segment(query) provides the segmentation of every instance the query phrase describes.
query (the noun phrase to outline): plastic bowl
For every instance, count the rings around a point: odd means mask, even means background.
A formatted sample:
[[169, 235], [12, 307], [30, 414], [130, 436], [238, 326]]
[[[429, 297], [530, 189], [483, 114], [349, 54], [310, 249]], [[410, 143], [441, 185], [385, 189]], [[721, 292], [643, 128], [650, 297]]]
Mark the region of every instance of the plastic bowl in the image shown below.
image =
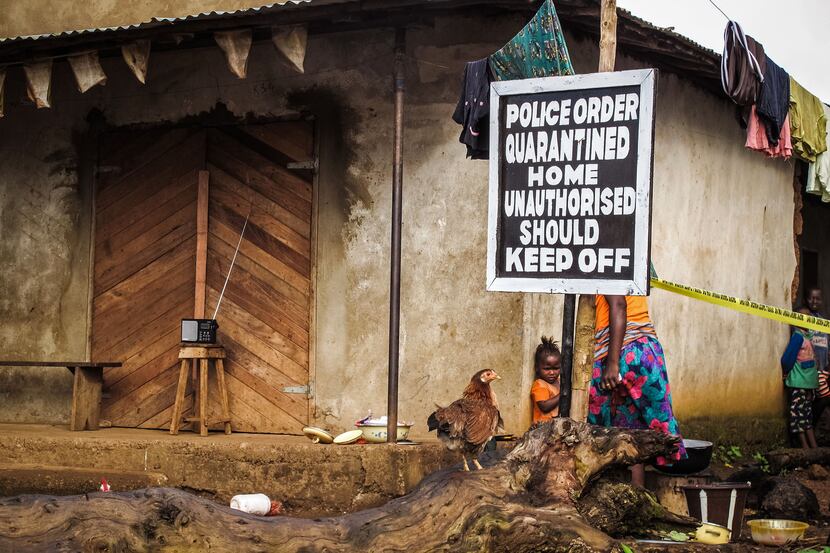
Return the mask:
[[751, 530], [752, 540], [759, 544], [778, 546], [794, 542], [801, 538], [809, 525], [799, 521], [780, 519], [759, 519], [747, 521]]
[[[383, 443], [387, 442], [387, 427], [385, 424], [381, 425], [377, 425], [357, 424], [356, 427], [362, 430], [363, 437], [367, 442], [376, 443]], [[398, 424], [397, 431], [397, 441], [406, 440], [411, 426], [409, 425]]]

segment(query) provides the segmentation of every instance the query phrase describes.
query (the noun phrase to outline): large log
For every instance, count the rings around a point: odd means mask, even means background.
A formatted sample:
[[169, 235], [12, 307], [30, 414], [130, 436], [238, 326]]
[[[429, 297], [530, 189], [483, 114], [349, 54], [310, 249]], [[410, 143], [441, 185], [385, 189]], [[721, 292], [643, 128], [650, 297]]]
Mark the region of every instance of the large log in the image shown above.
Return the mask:
[[770, 469], [773, 474], [778, 473], [785, 469], [791, 469], [801, 467], [806, 467], [815, 464], [830, 466], [830, 447], [818, 447], [820, 448], [802, 449], [791, 448], [775, 450], [767, 454], [767, 459], [769, 463]]
[[609, 466], [634, 464], [669, 452], [676, 446], [675, 438], [649, 431], [628, 431], [600, 428], [567, 419], [556, 419], [528, 431], [510, 454], [490, 468], [476, 472], [442, 471], [427, 478], [413, 493], [376, 508], [339, 517], [312, 520], [284, 517], [266, 518], [247, 515], [177, 489], [158, 488], [121, 493], [101, 493], [70, 497], [22, 496], [0, 500], [0, 550], [22, 553], [48, 551], [156, 551], [160, 552], [213, 550], [242, 552], [283, 551], [529, 551], [619, 551], [616, 541], [588, 524], [577, 509], [577, 501], [590, 481]]

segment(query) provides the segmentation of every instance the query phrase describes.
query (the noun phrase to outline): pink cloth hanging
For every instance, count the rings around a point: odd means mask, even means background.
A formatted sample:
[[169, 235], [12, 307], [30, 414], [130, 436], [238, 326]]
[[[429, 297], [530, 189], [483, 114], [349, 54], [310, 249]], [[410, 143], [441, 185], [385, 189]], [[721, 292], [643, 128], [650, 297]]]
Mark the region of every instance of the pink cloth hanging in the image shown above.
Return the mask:
[[789, 115], [787, 115], [782, 126], [781, 132], [778, 145], [772, 147], [769, 143], [763, 122], [758, 117], [755, 106], [752, 105], [747, 125], [747, 136], [745, 147], [756, 151], [763, 152], [767, 157], [774, 158], [782, 157], [788, 160], [792, 155], [792, 144], [790, 128]]

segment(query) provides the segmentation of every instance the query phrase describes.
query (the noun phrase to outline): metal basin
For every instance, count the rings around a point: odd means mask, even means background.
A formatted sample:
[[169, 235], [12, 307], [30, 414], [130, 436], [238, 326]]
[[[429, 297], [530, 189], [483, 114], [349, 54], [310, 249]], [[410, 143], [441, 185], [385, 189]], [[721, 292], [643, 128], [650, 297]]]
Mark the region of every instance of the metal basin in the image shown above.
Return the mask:
[[705, 470], [710, 464], [713, 450], [713, 446], [712, 442], [700, 440], [684, 439], [683, 442], [688, 457], [669, 465], [660, 465], [652, 464], [654, 468], [664, 473], [678, 475], [686, 475], [696, 473]]

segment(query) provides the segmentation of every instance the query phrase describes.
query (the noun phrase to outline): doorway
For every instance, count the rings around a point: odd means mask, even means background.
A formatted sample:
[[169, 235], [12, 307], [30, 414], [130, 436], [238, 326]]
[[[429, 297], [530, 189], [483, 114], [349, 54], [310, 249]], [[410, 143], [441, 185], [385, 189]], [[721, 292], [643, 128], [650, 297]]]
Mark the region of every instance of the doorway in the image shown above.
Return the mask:
[[[818, 195], [802, 192], [802, 233], [798, 236], [799, 254], [799, 285], [797, 294], [793, 301], [796, 306], [803, 305], [806, 291], [813, 287], [818, 287], [823, 291], [825, 299], [825, 312], [828, 308], [830, 300], [830, 203], [824, 203]], [[807, 174], [805, 169], [801, 174]], [[804, 187], [802, 182], [802, 191]]]
[[[101, 135], [96, 187], [91, 348], [92, 358], [119, 360], [124, 366], [105, 373], [102, 417], [118, 427], [165, 428], [169, 426], [177, 381], [180, 320], [197, 314], [196, 235], [197, 209], [206, 211], [208, 226], [203, 312], [211, 318], [222, 291], [245, 219], [250, 217], [217, 316], [219, 341], [227, 350], [226, 370], [233, 427], [237, 432], [298, 433], [308, 423], [312, 293], [312, 243], [314, 142], [313, 123], [307, 120], [258, 124], [115, 130]], [[197, 207], [199, 180], [208, 181], [208, 206]], [[218, 420], [219, 406], [211, 394], [207, 418]]]

